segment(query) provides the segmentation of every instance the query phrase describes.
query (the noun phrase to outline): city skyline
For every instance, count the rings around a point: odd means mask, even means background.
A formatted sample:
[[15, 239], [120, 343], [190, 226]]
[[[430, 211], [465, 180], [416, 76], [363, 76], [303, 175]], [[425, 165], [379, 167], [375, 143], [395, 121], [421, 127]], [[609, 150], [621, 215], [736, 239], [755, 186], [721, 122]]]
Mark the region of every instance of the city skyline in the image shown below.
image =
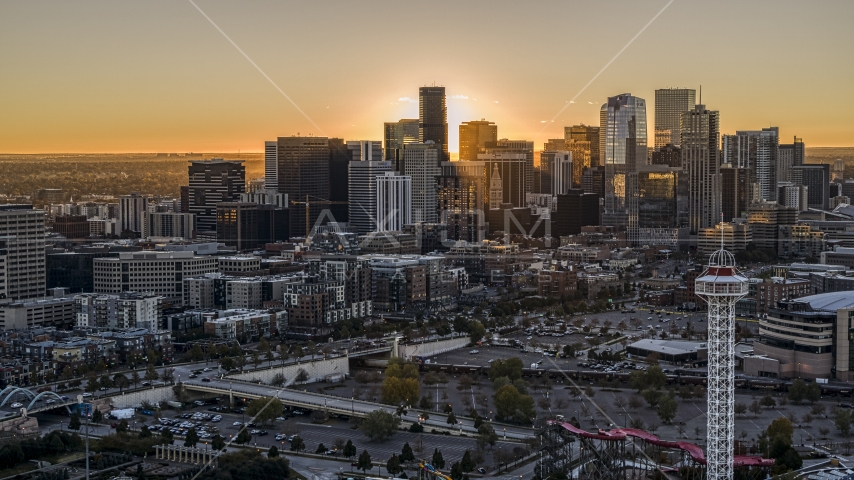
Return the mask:
[[[728, 15], [730, 7], [672, 2], [611, 5], [507, 4], [485, 9], [478, 3], [454, 5], [435, 47], [442, 54], [427, 61], [407, 54], [407, 19], [417, 14], [415, 5], [385, 9], [256, 3], [241, 7], [211, 1], [191, 3], [111, 4], [102, 2], [6, 5], [0, 21], [0, 58], [9, 67], [0, 78], [0, 87], [16, 94], [3, 100], [5, 114], [0, 120], [0, 153], [106, 153], [175, 151], [262, 152], [264, 139], [297, 134], [358, 139], [383, 138], [383, 123], [418, 117], [418, 88], [433, 84], [447, 88], [449, 151], [458, 152], [458, 125], [483, 118], [498, 125], [498, 137], [532, 140], [537, 151], [548, 138], [560, 138], [563, 127], [583, 123], [597, 126], [599, 108], [609, 97], [628, 91], [652, 104], [656, 89], [675, 87], [697, 89], [704, 85], [702, 102], [721, 112], [721, 134], [780, 125], [780, 138], [801, 137], [809, 146], [850, 146], [845, 133], [854, 125], [836, 105], [850, 95], [844, 84], [854, 67], [833, 57], [837, 45], [850, 43], [852, 33], [842, 23], [854, 7], [840, 2], [812, 10], [795, 3], [738, 5], [740, 16]], [[371, 15], [388, 28], [382, 35], [364, 34], [355, 39], [347, 26]], [[728, 33], [693, 41], [673, 42], [672, 38], [689, 38], [696, 17]], [[400, 60], [386, 65], [388, 75], [376, 75], [362, 65], [367, 54]], [[514, 28], [524, 35], [478, 42], [482, 34], [496, 28]], [[508, 64], [497, 78], [493, 67], [516, 57], [526, 61]], [[751, 55], [732, 56], [745, 45], [751, 45]], [[686, 64], [678, 60], [690, 55], [703, 60]], [[471, 45], [465, 56], [456, 52], [462, 44]], [[726, 69], [708, 69], [709, 64], [726, 64]], [[599, 34], [606, 22], [611, 34]], [[647, 143], [655, 144], [651, 128]]]

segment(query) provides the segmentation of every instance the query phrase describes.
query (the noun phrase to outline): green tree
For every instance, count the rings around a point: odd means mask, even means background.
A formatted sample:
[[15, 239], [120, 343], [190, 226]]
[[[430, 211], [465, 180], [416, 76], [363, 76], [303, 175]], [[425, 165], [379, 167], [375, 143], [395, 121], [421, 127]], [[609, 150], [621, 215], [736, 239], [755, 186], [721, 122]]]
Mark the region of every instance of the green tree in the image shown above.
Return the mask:
[[200, 362], [198, 361], [204, 360], [205, 356], [203, 350], [199, 344], [195, 344], [190, 351], [189, 354], [191, 361], [196, 362]]
[[268, 453], [268, 458], [276, 458], [280, 455], [279, 454], [278, 448], [274, 445], [269, 448]]
[[678, 409], [678, 405], [671, 391], [671, 393], [662, 397], [658, 403], [658, 415], [662, 422], [669, 425], [675, 417]]
[[365, 416], [361, 423], [360, 427], [363, 433], [372, 441], [382, 441], [391, 437], [397, 430], [400, 424], [400, 418], [382, 409], [378, 409], [370, 412]]
[[99, 386], [98, 381], [94, 376], [90, 376], [92, 377], [89, 377], [86, 384], [84, 388], [84, 391], [88, 393], [93, 393], [97, 391], [100, 387]]
[[452, 426], [457, 424], [457, 420], [453, 412], [450, 412], [447, 417], [446, 422], [448, 425], [452, 425]]
[[431, 465], [438, 469], [443, 469], [445, 466], [445, 462], [443, 456], [441, 452], [438, 448], [435, 448], [432, 456], [432, 460]]
[[302, 438], [299, 437], [295, 437], [291, 443], [290, 447], [292, 451], [299, 452], [303, 450], [305, 450], [306, 447], [304, 442]]
[[114, 386], [120, 389], [120, 393], [131, 384], [128, 379], [124, 374], [116, 373], [112, 380]]
[[493, 400], [496, 410], [496, 416], [501, 420], [513, 421], [519, 423], [530, 423], [535, 417], [535, 411], [533, 398], [527, 395], [522, 394], [512, 385], [505, 385], [493, 394]]
[[116, 432], [119, 433], [126, 433], [128, 430], [128, 423], [126, 419], [122, 419], [117, 425], [116, 428]]
[[159, 438], [160, 436], [160, 442], [164, 444], [172, 445], [174, 440], [174, 436], [170, 430], [166, 429], [160, 431]]
[[483, 423], [478, 428], [477, 444], [481, 448], [485, 447], [486, 445], [493, 446], [498, 442], [498, 436], [491, 424]]
[[323, 454], [327, 452], [329, 450], [328, 449], [323, 443], [319, 443], [317, 448], [315, 452], [317, 454]]
[[363, 451], [359, 456], [357, 462], [357, 468], [365, 473], [369, 469], [373, 469], [372, 461], [371, 457], [367, 450], [363, 450]]
[[101, 422], [103, 418], [102, 411], [101, 413], [100, 409], [96, 408], [93, 413], [91, 421], [97, 424]]
[[251, 441], [252, 437], [248, 430], [244, 428], [240, 430], [235, 439], [234, 442], [242, 445]]
[[811, 381], [807, 386], [805, 397], [809, 402], [814, 403], [820, 399], [821, 393], [821, 389], [817, 383]]
[[391, 458], [386, 462], [386, 470], [391, 474], [395, 475], [403, 471], [401, 467], [401, 462], [397, 455], [393, 454]]
[[415, 460], [414, 452], [407, 441], [402, 448], [400, 457], [400, 461], [404, 463], [410, 462]]
[[300, 384], [307, 382], [309, 378], [308, 372], [304, 369], [300, 368], [297, 373], [297, 374], [294, 379], [295, 383]]
[[465, 450], [464, 454], [460, 462], [460, 467], [463, 473], [467, 473], [472, 471], [476, 466], [474, 462], [471, 457], [469, 450]]
[[771, 408], [775, 407], [777, 403], [771, 395], [765, 395], [760, 401], [760, 405], [764, 407]]
[[261, 397], [251, 401], [247, 407], [246, 414], [254, 418], [257, 422], [264, 423], [268, 423], [281, 415], [283, 408], [283, 404], [279, 399], [272, 397]]
[[834, 422], [836, 426], [842, 434], [842, 435], [847, 436], [850, 431], [852, 420], [852, 412], [850, 409], [838, 408], [833, 412], [834, 418]]
[[342, 454], [349, 459], [356, 455], [356, 448], [352, 442], [352, 440], [348, 439], [346, 444], [343, 448]]
[[144, 376], [145, 380], [149, 381], [153, 381], [159, 379], [159, 375], [154, 364], [150, 362], [146, 369], [145, 375]]
[[226, 446], [225, 440], [221, 435], [217, 434], [212, 437], [211, 445], [214, 451], [219, 451], [223, 450]]
[[69, 429], [72, 430], [78, 431], [81, 427], [81, 422], [79, 414], [75, 412], [71, 416], [68, 426]]
[[136, 370], [134, 370], [131, 375], [131, 383], [133, 383], [134, 387], [135, 388], [136, 388], [141, 379], [140, 375], [139, 374]]
[[138, 437], [138, 438], [143, 439], [152, 437], [152, 434], [148, 427], [149, 426], [143, 425], [140, 430]]
[[405, 363], [399, 359], [391, 359], [385, 372], [382, 388], [382, 402], [393, 405], [416, 405], [420, 396], [420, 376], [418, 372], [417, 366], [411, 363]]
[[644, 371], [633, 371], [630, 375], [630, 383], [639, 393], [644, 390], [648, 389], [659, 390], [666, 384], [667, 379], [666, 375], [658, 365], [652, 365]]
[[500, 359], [494, 360], [490, 365], [488, 374], [490, 381], [494, 382], [497, 379], [501, 377], [507, 377], [510, 382], [522, 378], [523, 361], [517, 357], [512, 357], [506, 360]]
[[185, 440], [184, 447], [195, 447], [199, 441], [199, 437], [195, 428], [190, 428], [185, 436]]
[[799, 379], [794, 379], [792, 384], [789, 388], [788, 393], [788, 399], [792, 402], [797, 404], [803, 401], [806, 397], [807, 388], [806, 384], [803, 380]]
[[468, 331], [472, 343], [476, 343], [480, 341], [484, 336], [486, 332], [484, 326], [478, 321], [474, 320], [468, 323]]
[[461, 462], [455, 462], [451, 465], [450, 472], [450, 476], [452, 480], [463, 480], [463, 476], [464, 474], [461, 468]]

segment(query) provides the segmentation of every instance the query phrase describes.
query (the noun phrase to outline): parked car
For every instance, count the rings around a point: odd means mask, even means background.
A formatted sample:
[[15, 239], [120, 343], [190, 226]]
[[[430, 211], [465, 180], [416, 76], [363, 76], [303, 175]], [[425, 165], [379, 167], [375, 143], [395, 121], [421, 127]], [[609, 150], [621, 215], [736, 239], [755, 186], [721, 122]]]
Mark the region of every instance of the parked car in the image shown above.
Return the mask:
[[15, 402], [10, 405], [11, 408], [19, 408], [23, 407], [23, 404], [21, 403]]

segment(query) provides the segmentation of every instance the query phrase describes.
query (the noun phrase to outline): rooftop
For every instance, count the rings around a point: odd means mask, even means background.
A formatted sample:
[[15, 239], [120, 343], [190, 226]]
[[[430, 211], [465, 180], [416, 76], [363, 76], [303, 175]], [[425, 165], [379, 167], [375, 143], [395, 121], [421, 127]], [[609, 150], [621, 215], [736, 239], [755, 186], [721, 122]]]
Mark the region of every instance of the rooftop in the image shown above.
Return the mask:
[[658, 352], [663, 354], [674, 355], [693, 353], [698, 351], [707, 349], [706, 343], [700, 342], [679, 341], [669, 340], [643, 339], [631, 344], [630, 347]]
[[799, 298], [793, 301], [801, 303], [808, 303], [813, 310], [822, 311], [835, 311], [839, 309], [854, 308], [854, 291], [842, 291], [840, 292], [835, 292], [813, 295]]

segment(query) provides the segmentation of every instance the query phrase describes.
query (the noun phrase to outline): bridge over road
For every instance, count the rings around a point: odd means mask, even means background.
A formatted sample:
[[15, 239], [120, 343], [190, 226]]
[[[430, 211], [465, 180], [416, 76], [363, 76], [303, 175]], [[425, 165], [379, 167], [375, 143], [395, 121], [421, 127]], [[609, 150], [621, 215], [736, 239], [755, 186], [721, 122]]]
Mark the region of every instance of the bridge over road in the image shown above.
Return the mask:
[[[339, 397], [312, 392], [289, 389], [279, 389], [266, 385], [253, 384], [245, 382], [230, 382], [226, 379], [212, 379], [211, 382], [184, 382], [184, 386], [187, 390], [230, 396], [236, 395], [243, 398], [276, 397], [285, 405], [311, 410], [324, 409], [332, 413], [362, 417], [375, 410], [382, 409], [392, 414], [396, 414], [396, 407], [377, 403]], [[521, 440], [534, 436], [534, 429], [516, 426], [494, 424], [496, 432], [503, 436], [506, 427], [506, 438]], [[448, 429], [447, 415], [429, 411], [430, 419], [421, 423], [426, 427]], [[470, 419], [463, 419], [457, 427], [466, 434], [476, 434], [477, 430]], [[419, 421], [419, 411], [410, 409], [401, 419], [405, 422], [414, 423]]]

